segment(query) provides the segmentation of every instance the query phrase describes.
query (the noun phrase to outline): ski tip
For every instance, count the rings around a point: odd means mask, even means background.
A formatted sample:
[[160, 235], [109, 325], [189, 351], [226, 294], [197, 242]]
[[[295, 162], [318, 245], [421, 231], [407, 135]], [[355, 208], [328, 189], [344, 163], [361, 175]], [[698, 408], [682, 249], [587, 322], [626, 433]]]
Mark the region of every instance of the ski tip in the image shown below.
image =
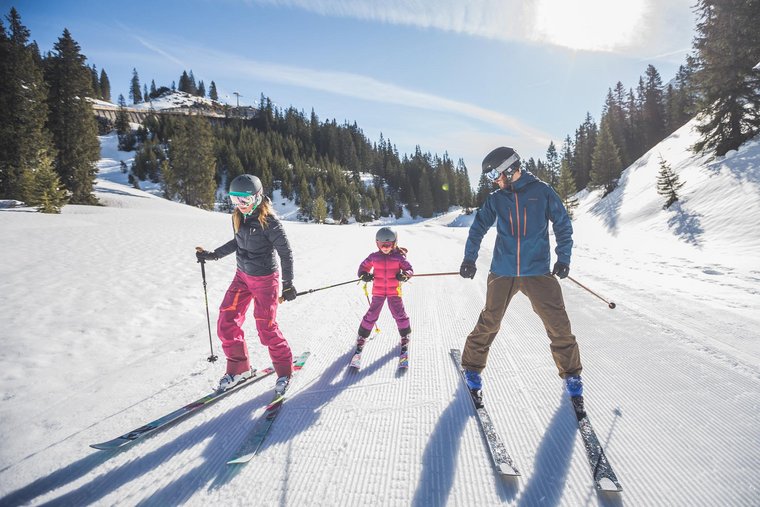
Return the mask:
[[248, 463], [249, 460], [250, 462], [250, 457], [246, 456], [242, 456], [244, 457], [237, 458], [227, 461], [226, 465], [240, 465]]
[[270, 404], [266, 406], [265, 410], [270, 410], [283, 402], [285, 398], [285, 396], [279, 396], [279, 397], [273, 400], [272, 400]]
[[501, 475], [510, 476], [521, 476], [521, 473], [513, 467], [508, 464], [502, 462], [499, 466], [499, 471]]
[[103, 442], [105, 443], [90, 444], [89, 447], [99, 450], [106, 451], [117, 449], [121, 447], [126, 444], [120, 444], [122, 443], [115, 445], [111, 444], [108, 442]]
[[596, 482], [597, 487], [600, 491], [611, 492], [618, 492], [622, 491], [622, 487], [618, 484], [609, 478], [605, 477]]

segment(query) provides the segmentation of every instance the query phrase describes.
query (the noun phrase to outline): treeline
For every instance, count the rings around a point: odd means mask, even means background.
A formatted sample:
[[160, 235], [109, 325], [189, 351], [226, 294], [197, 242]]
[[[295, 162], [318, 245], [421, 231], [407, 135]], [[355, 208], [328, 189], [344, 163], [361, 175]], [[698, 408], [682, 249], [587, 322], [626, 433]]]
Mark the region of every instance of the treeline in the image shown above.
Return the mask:
[[[145, 84], [142, 85], [142, 91], [138, 72], [134, 67], [129, 87], [129, 96], [133, 104], [150, 101], [163, 95], [168, 92], [180, 91], [195, 96], [202, 97], [206, 97], [206, 87], [202, 80], [196, 82], [193, 72], [184, 71], [180, 77], [178, 87], [173, 80], [171, 87], [163, 86], [157, 86], [155, 80], [151, 80], [150, 88]], [[215, 82], [211, 81], [208, 92], [208, 98], [215, 101], [218, 101], [218, 92]]]
[[[688, 55], [671, 82], [663, 84], [660, 74], [653, 65], [649, 65], [635, 87], [627, 88], [620, 82], [609, 88], [603, 104], [599, 123], [588, 113], [573, 135], [566, 136], [559, 153], [553, 141], [548, 147], [545, 160], [531, 158], [526, 162], [527, 168], [554, 187], [571, 210], [578, 202], [572, 197], [578, 190], [602, 188], [605, 195], [615, 189], [622, 171], [650, 149], [694, 117], [698, 116], [701, 139], [692, 147], [695, 152], [712, 151], [719, 157], [760, 133], [760, 31], [756, 28], [760, 15], [760, 0], [698, 0], [696, 10], [698, 15], [697, 36], [694, 41], [692, 54]], [[481, 203], [488, 188], [487, 182], [481, 181], [476, 202]]]
[[455, 205], [471, 207], [473, 198], [466, 166], [461, 158], [456, 164], [446, 155], [423, 153], [418, 146], [414, 154], [401, 157], [395, 145], [381, 136], [377, 143], [370, 142], [356, 123], [339, 124], [334, 120], [320, 121], [313, 109], [309, 116], [291, 107], [284, 110], [274, 107], [270, 99], [262, 95], [255, 115], [251, 120], [231, 119], [215, 126], [198, 117], [181, 118], [157, 115], [149, 118], [137, 132], [138, 147], [132, 171], [137, 180], [164, 181], [167, 197], [205, 208], [226, 202], [224, 193], [227, 183], [239, 174], [252, 173], [260, 177], [267, 190], [280, 189], [283, 197], [295, 200], [303, 220], [324, 221], [328, 216], [337, 221], [345, 221], [352, 217], [359, 221], [371, 220], [381, 216], [401, 216], [404, 205], [412, 216], [430, 217]]
[[21, 200], [46, 212], [58, 212], [65, 203], [96, 204], [92, 191], [97, 168], [95, 164], [100, 156], [96, 120], [87, 97], [94, 97], [93, 85], [95, 69], [88, 67], [78, 45], [66, 29], [55, 44], [52, 51], [42, 56], [35, 42], [29, 42], [30, 31], [22, 24], [17, 10], [13, 7], [7, 17], [8, 29], [0, 21], [0, 135], [0, 198]]
[[[246, 172], [259, 175], [270, 192], [276, 188], [299, 204], [302, 219], [324, 221], [328, 216], [343, 221], [352, 217], [360, 221], [391, 215], [401, 216], [405, 205], [413, 216], [430, 217], [455, 205], [472, 206], [473, 197], [464, 160], [454, 162], [446, 155], [424, 153], [418, 146], [414, 154], [400, 156], [395, 145], [381, 135], [379, 142], [371, 142], [354, 122], [339, 124], [334, 120], [320, 121], [313, 110], [309, 116], [293, 108], [278, 109], [263, 95], [253, 117], [213, 123], [202, 116], [182, 117], [150, 116], [136, 132], [131, 131], [125, 113], [126, 102], [120, 94], [116, 128], [121, 145], [137, 148], [131, 176], [134, 185], [147, 178], [163, 186], [166, 197], [209, 209], [226, 201], [226, 185], [233, 177]], [[7, 15], [8, 31], [0, 21], [0, 111], [0, 198], [21, 200], [48, 212], [58, 212], [65, 203], [97, 204], [92, 192], [99, 158], [98, 123], [87, 98], [111, 100], [111, 86], [105, 71], [89, 65], [69, 31], [65, 29], [52, 51], [42, 56], [15, 8]], [[176, 88], [141, 84], [135, 68], [128, 92], [133, 103], [149, 100]], [[178, 90], [198, 96], [206, 95], [205, 84], [186, 71], [180, 76]], [[216, 100], [216, 85], [212, 80], [207, 94]]]

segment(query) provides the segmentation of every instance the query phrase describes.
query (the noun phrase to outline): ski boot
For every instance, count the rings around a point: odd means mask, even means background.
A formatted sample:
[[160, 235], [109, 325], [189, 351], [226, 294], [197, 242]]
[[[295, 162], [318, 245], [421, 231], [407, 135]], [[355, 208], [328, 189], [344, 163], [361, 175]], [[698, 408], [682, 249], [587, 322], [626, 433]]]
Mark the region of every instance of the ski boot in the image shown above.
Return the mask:
[[238, 384], [242, 383], [253, 375], [253, 370], [249, 370], [235, 375], [227, 373], [220, 380], [216, 391], [225, 391], [233, 387]]

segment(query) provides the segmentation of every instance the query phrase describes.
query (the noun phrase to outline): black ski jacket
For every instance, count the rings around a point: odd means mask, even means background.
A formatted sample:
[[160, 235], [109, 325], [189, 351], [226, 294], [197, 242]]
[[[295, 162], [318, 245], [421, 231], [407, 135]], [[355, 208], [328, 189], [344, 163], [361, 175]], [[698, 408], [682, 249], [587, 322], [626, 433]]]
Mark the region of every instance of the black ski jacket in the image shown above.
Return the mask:
[[273, 214], [268, 217], [266, 228], [262, 228], [258, 220], [258, 209], [248, 217], [244, 216], [234, 238], [213, 252], [220, 258], [236, 251], [237, 268], [247, 274], [253, 276], [266, 276], [277, 270], [277, 262], [275, 256], [275, 249], [279, 255], [282, 271], [282, 283], [293, 281], [293, 257], [290, 245], [281, 223]]

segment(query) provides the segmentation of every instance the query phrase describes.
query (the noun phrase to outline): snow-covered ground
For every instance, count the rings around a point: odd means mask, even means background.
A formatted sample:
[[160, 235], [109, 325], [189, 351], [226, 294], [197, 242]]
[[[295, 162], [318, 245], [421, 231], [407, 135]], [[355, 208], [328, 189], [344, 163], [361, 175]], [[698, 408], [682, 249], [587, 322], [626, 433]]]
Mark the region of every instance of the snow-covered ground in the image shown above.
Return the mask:
[[[230, 239], [229, 216], [188, 207], [124, 185], [118, 159], [132, 156], [109, 149], [106, 137], [96, 190], [104, 207], [65, 206], [62, 215], [43, 215], [27, 209], [0, 209], [0, 440], [0, 505], [501, 505], [758, 505], [760, 501], [760, 316], [760, 231], [760, 144], [757, 140], [719, 160], [708, 160], [687, 154], [694, 137], [687, 125], [627, 170], [617, 191], [601, 201], [597, 193], [584, 193], [577, 217], [571, 276], [617, 306], [615, 310], [571, 281], [562, 281], [568, 310], [581, 347], [588, 413], [625, 490], [620, 495], [596, 494], [572, 412], [551, 358], [545, 333], [525, 297], [516, 296], [493, 347], [484, 377], [486, 399], [496, 426], [523, 476], [506, 480], [496, 475], [448, 350], [462, 347], [483, 303], [494, 230], [485, 238], [474, 281], [452, 276], [417, 278], [404, 286], [404, 298], [414, 328], [409, 372], [396, 371], [398, 336], [387, 308], [378, 323], [380, 330], [365, 348], [365, 365], [359, 373], [347, 370], [357, 326], [368, 304], [360, 285], [351, 284], [306, 295], [279, 307], [278, 321], [295, 352], [312, 352], [259, 455], [242, 468], [225, 465], [269, 400], [274, 379], [251, 385], [162, 432], [120, 452], [96, 451], [87, 446], [123, 433], [194, 400], [211, 389], [224, 372], [223, 361], [208, 364], [209, 342], [200, 269], [193, 256], [196, 245], [213, 248]], [[296, 287], [302, 291], [353, 279], [359, 262], [374, 248], [375, 225], [318, 225], [287, 221], [285, 226], [295, 253]], [[470, 218], [454, 212], [434, 219], [396, 225], [417, 274], [458, 271]], [[660, 153], [685, 181], [682, 203], [666, 212], [654, 189]], [[234, 271], [233, 256], [206, 265], [211, 322]], [[268, 360], [250, 318], [246, 325], [254, 365], [264, 366]], [[214, 352], [222, 354], [214, 335]]]

